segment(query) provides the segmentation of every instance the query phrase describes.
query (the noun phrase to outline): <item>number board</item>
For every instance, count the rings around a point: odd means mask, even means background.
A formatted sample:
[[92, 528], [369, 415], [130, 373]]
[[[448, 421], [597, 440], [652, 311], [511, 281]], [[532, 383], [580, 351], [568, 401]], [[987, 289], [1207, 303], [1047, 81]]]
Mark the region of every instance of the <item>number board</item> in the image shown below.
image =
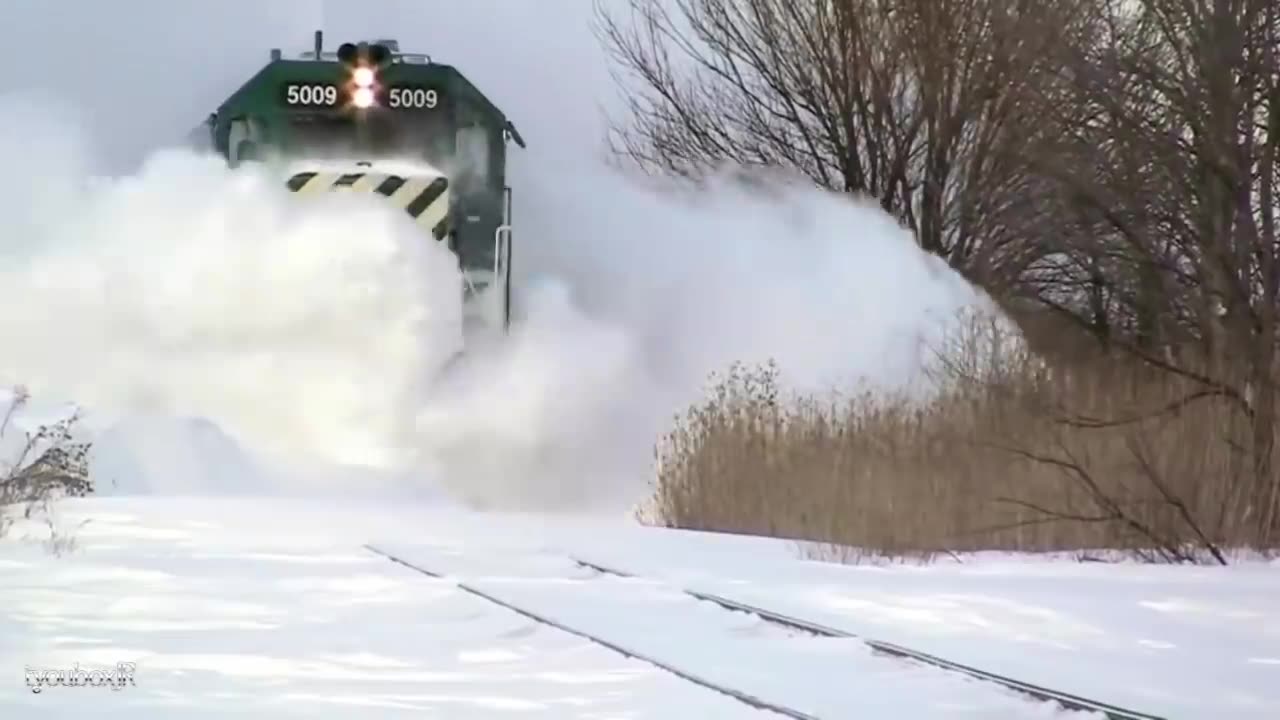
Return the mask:
[[283, 102], [288, 106], [321, 108], [328, 107], [337, 107], [346, 103], [345, 93], [335, 84], [299, 82], [297, 83], [287, 83], [283, 88]]
[[380, 100], [380, 104], [384, 107], [400, 110], [429, 110], [438, 108], [441, 103], [441, 94], [437, 89], [425, 86], [409, 85], [393, 85], [385, 90]]
[[[348, 92], [336, 84], [299, 82], [285, 84], [282, 90], [282, 99], [285, 105], [292, 107], [325, 108], [345, 106], [349, 101]], [[381, 107], [396, 110], [431, 110], [439, 108], [442, 103], [441, 93], [435, 88], [416, 85], [394, 85], [380, 89], [376, 104]]]

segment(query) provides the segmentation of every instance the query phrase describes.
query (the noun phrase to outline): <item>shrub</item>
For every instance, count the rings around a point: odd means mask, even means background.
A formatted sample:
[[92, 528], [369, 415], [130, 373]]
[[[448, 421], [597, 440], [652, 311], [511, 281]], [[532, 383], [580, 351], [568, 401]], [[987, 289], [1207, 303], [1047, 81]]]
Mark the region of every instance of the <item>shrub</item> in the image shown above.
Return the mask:
[[22, 388], [16, 388], [0, 422], [0, 442], [5, 449], [15, 448], [17, 457], [0, 459], [0, 537], [5, 534], [13, 520], [13, 512], [17, 509], [28, 519], [39, 509], [47, 510], [58, 498], [68, 496], [85, 496], [93, 491], [88, 466], [89, 443], [73, 441], [72, 431], [79, 418], [77, 414], [55, 423], [42, 425], [16, 443], [9, 442], [13, 437], [13, 420], [29, 402], [29, 394]]

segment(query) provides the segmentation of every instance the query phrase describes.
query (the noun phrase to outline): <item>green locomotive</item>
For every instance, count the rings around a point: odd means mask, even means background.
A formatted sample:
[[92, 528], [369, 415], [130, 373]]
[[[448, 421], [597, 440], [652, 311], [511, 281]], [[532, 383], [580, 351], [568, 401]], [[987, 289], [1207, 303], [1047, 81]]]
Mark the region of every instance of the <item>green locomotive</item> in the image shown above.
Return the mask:
[[478, 329], [508, 330], [511, 316], [512, 194], [506, 178], [507, 145], [513, 141], [523, 149], [525, 143], [506, 115], [453, 66], [433, 62], [427, 54], [401, 53], [396, 40], [346, 42], [333, 51], [324, 50], [322, 32], [316, 31], [313, 49], [289, 60], [274, 48], [267, 64], [220, 105], [199, 131], [233, 167], [247, 161], [282, 163], [286, 187], [297, 193], [347, 191], [375, 193], [409, 214], [425, 233], [448, 245], [458, 258], [464, 286], [464, 328], [468, 336]]

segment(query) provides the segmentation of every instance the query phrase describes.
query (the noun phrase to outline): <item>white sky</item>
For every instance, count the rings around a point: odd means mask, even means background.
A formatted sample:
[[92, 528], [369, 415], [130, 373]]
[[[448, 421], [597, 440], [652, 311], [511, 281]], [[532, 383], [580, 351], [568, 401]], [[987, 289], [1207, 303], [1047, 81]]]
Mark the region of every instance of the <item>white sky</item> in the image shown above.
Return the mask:
[[167, 0], [68, 0], [7, 0], [0, 4], [0, 27], [5, 27], [10, 56], [22, 70], [0, 76], [0, 93], [38, 89], [74, 106], [88, 122], [105, 159], [115, 169], [134, 162], [155, 144], [177, 141], [268, 60], [269, 48], [282, 47], [287, 55], [310, 48], [314, 29], [324, 29], [328, 48], [349, 39], [396, 37], [405, 51], [428, 52], [439, 61], [455, 65], [510, 115], [528, 142], [543, 148], [582, 148], [584, 133], [599, 136], [602, 130], [596, 103], [613, 95], [603, 52], [591, 31], [592, 0], [364, 0], [354, 3], [325, 0], [222, 0], [208, 4]]

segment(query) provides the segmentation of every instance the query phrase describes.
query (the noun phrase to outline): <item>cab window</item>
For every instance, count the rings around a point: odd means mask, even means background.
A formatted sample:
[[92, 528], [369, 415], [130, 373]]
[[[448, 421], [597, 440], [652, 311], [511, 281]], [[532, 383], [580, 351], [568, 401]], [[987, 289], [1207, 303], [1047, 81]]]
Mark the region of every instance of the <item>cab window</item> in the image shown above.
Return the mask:
[[455, 152], [459, 179], [468, 186], [484, 186], [488, 180], [491, 161], [491, 135], [488, 129], [481, 125], [467, 125], [458, 129], [456, 135]]
[[247, 118], [234, 118], [229, 125], [228, 146], [228, 154], [232, 164], [255, 161], [262, 158], [262, 145], [264, 138], [259, 125]]

